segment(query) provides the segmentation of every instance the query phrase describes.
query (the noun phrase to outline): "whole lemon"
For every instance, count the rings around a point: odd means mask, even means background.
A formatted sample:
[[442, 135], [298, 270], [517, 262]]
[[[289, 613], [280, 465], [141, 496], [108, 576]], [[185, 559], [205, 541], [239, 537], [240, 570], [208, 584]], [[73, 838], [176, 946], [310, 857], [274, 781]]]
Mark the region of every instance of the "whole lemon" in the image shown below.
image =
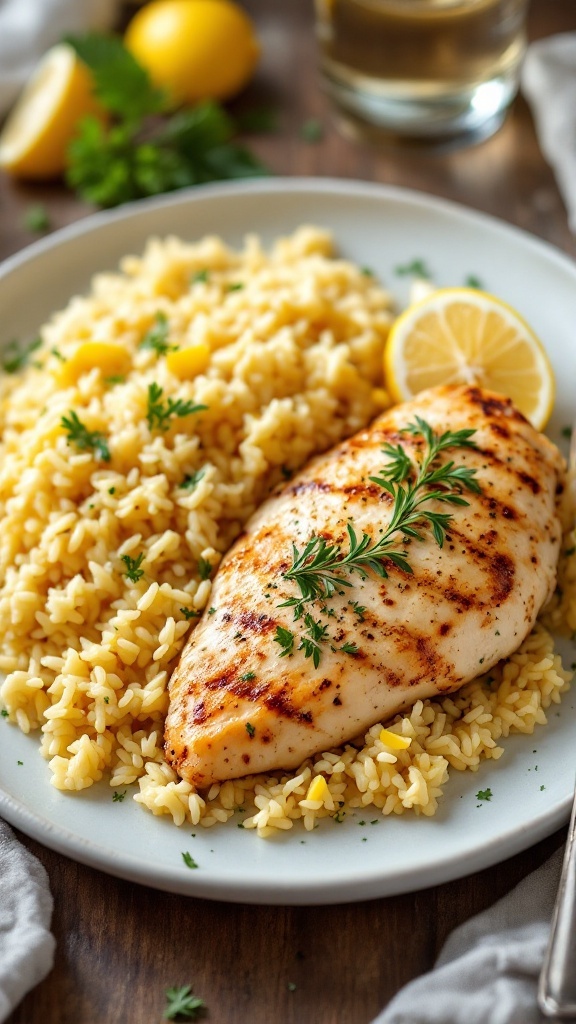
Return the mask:
[[193, 103], [205, 99], [226, 100], [241, 91], [251, 77], [259, 56], [260, 48], [253, 25], [246, 13], [231, 0], [154, 0], [138, 11], [126, 29], [125, 45], [148, 72], [155, 85], [165, 88], [175, 103]]

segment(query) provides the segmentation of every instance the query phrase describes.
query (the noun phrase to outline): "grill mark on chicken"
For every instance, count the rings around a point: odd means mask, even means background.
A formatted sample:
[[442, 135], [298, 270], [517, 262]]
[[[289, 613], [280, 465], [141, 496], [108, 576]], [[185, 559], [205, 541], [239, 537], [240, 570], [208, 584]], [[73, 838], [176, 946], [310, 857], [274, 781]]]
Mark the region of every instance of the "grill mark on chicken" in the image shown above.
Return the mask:
[[514, 407], [509, 399], [493, 394], [489, 395], [476, 386], [473, 385], [466, 388], [465, 393], [471, 403], [481, 408], [485, 416], [489, 418], [493, 416], [503, 416], [510, 420], [526, 423], [525, 417]]

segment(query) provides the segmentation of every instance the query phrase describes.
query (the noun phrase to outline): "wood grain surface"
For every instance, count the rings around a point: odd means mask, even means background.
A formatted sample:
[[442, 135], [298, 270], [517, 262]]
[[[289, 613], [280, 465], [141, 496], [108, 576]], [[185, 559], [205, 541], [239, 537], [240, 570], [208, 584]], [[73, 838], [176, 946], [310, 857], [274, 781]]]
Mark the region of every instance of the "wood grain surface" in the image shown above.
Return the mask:
[[[206, 1020], [213, 1024], [367, 1024], [403, 984], [431, 967], [447, 935], [454, 927], [504, 894], [564, 842], [564, 829], [545, 841], [494, 868], [430, 890], [358, 904], [315, 907], [250, 907], [179, 897], [118, 880], [73, 862], [20, 835], [23, 842], [46, 866], [55, 902], [53, 930], [57, 940], [56, 964], [50, 976], [25, 998], [8, 1024], [161, 1024], [166, 987], [191, 984], [208, 1005]], [[328, 175], [398, 184], [448, 198], [500, 217], [542, 237], [574, 258], [576, 247], [553, 176], [539, 151], [529, 109], [519, 97], [501, 131], [477, 146], [441, 153], [371, 147], [343, 137], [337, 130], [317, 77], [312, 0], [251, 0], [245, 4], [256, 20], [264, 54], [255, 81], [232, 109], [238, 111], [265, 105], [278, 111], [279, 132], [245, 139], [277, 175]], [[60, 185], [22, 185], [0, 176], [0, 258], [16, 252], [36, 238], [22, 224], [30, 203], [45, 203], [54, 229], [91, 212]], [[575, 0], [532, 0], [528, 27], [531, 39], [576, 28]], [[321, 120], [324, 136], [314, 144], [301, 138], [302, 124], [311, 117]]]

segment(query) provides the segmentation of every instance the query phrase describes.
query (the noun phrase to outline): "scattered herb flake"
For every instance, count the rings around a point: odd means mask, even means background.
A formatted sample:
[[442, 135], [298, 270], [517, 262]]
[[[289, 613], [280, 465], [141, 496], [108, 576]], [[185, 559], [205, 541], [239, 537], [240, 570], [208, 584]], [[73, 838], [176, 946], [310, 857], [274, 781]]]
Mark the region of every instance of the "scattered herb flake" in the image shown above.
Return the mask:
[[488, 788], [484, 790], [479, 790], [476, 795], [476, 799], [483, 801], [490, 801], [493, 795], [491, 790], [492, 789]]
[[113, 802], [123, 802], [126, 796], [127, 791], [125, 790], [121, 792], [115, 790], [112, 798]]
[[144, 574], [144, 570], [140, 568], [142, 562], [144, 558], [144, 552], [141, 552], [135, 560], [129, 555], [122, 555], [121, 558], [127, 568], [124, 574], [131, 582], [138, 582]]
[[281, 657], [293, 654], [294, 640], [294, 635], [291, 631], [280, 626], [277, 626], [273, 640], [279, 644], [282, 649], [280, 656]]
[[170, 351], [174, 351], [178, 346], [168, 344], [168, 337], [170, 328], [168, 319], [166, 315], [162, 310], [156, 313], [155, 321], [151, 328], [147, 331], [138, 348], [153, 350], [158, 357], [165, 355]]
[[13, 340], [6, 346], [2, 363], [2, 367], [6, 373], [13, 374], [18, 372], [28, 363], [30, 355], [42, 345], [42, 338], [38, 336], [30, 342], [27, 346], [21, 347], [18, 340]]
[[395, 267], [395, 273], [399, 276], [413, 276], [426, 279], [431, 280], [433, 276], [423, 259], [416, 258], [404, 265], [399, 265]]
[[42, 233], [50, 230], [51, 224], [47, 209], [43, 203], [38, 203], [29, 206], [24, 213], [23, 222], [25, 228], [31, 232]]
[[470, 273], [465, 279], [465, 286], [476, 289], [481, 289], [484, 287], [482, 281], [476, 276]]
[[566, 426], [562, 428], [561, 433], [562, 437], [563, 437], [569, 440], [571, 439], [573, 430], [572, 426]]
[[341, 651], [348, 654], [352, 655], [358, 653], [359, 649], [356, 643], [352, 642], [346, 642], [338, 649]]
[[180, 611], [188, 621], [189, 619], [200, 617], [201, 614], [202, 613], [195, 609], [189, 609], [181, 606]]
[[201, 556], [198, 561], [198, 573], [202, 581], [209, 579], [211, 575], [213, 568], [212, 564], [206, 559]]
[[104, 383], [108, 385], [112, 385], [124, 383], [127, 378], [123, 375], [112, 375], [104, 378]]
[[17, 765], [19, 766], [23, 766], [24, 762], [21, 760], [17, 760]]
[[61, 423], [67, 434], [67, 443], [74, 446], [80, 451], [92, 450], [97, 458], [108, 463], [112, 459], [105, 435], [99, 431], [89, 431], [79, 418], [75, 410], [70, 410], [68, 416], [62, 416]]
[[296, 991], [297, 987], [296, 983], [291, 981], [287, 982], [287, 987], [288, 991], [292, 992]]
[[256, 678], [256, 673], [252, 671], [249, 671], [244, 674], [240, 677], [241, 681], [250, 681]]
[[193, 491], [204, 476], [206, 471], [204, 469], [200, 469], [191, 474], [187, 474], [181, 482], [179, 486], [181, 489]]
[[181, 855], [184, 862], [186, 866], [190, 869], [194, 869], [198, 868], [198, 865], [188, 851], [184, 851]]
[[170, 426], [169, 420], [174, 416], [182, 418], [207, 409], [206, 405], [196, 404], [191, 400], [187, 401], [170, 397], [165, 401], [161, 400], [165, 390], [153, 381], [148, 387], [147, 412], [146, 418], [151, 431], [156, 428], [164, 432], [168, 430]]
[[243, 282], [235, 282], [227, 285], [227, 292], [234, 292], [240, 290], [242, 290], [245, 286]]
[[324, 128], [321, 122], [316, 118], [308, 118], [302, 125], [300, 131], [300, 137], [305, 141], [309, 143], [318, 143], [324, 138]]
[[208, 615], [214, 615], [216, 612], [216, 608], [213, 606], [211, 606], [208, 610]]
[[191, 283], [207, 283], [209, 279], [209, 270], [206, 268], [204, 268], [194, 272], [191, 277]]
[[250, 722], [246, 723], [246, 730], [248, 734], [251, 738], [255, 735], [256, 730], [254, 726], [250, 723], [248, 723]]
[[362, 275], [369, 277], [375, 277], [374, 272], [371, 268], [367, 266], [362, 266], [361, 271]]
[[109, 696], [105, 696], [103, 699], [105, 704], [109, 704], [110, 699]]
[[167, 1002], [164, 1012], [164, 1018], [168, 1020], [175, 1020], [179, 1017], [183, 1017], [189, 1020], [197, 1020], [206, 1006], [205, 1001], [193, 995], [191, 985], [187, 985], [177, 988], [170, 988], [166, 990], [165, 995]]

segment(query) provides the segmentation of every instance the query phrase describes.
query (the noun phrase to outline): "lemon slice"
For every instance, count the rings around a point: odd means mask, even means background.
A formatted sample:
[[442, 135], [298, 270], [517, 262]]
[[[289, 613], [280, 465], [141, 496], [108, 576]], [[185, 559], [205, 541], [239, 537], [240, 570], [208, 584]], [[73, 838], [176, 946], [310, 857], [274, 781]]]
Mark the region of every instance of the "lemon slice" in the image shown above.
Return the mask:
[[409, 400], [422, 390], [434, 386], [461, 383], [475, 384], [508, 396], [536, 429], [543, 429], [552, 411], [555, 391], [553, 371], [542, 345], [529, 326], [515, 310], [490, 294], [471, 288], [447, 288], [437, 290], [407, 309], [393, 324], [384, 354], [385, 384], [394, 400], [399, 402]]
[[8, 118], [0, 137], [0, 167], [17, 177], [32, 179], [50, 178], [62, 173], [65, 167], [66, 150], [79, 119], [86, 114], [101, 115], [101, 109], [92, 93], [92, 79], [85, 65], [77, 58], [73, 49], [64, 43], [50, 49], [36, 69]]

